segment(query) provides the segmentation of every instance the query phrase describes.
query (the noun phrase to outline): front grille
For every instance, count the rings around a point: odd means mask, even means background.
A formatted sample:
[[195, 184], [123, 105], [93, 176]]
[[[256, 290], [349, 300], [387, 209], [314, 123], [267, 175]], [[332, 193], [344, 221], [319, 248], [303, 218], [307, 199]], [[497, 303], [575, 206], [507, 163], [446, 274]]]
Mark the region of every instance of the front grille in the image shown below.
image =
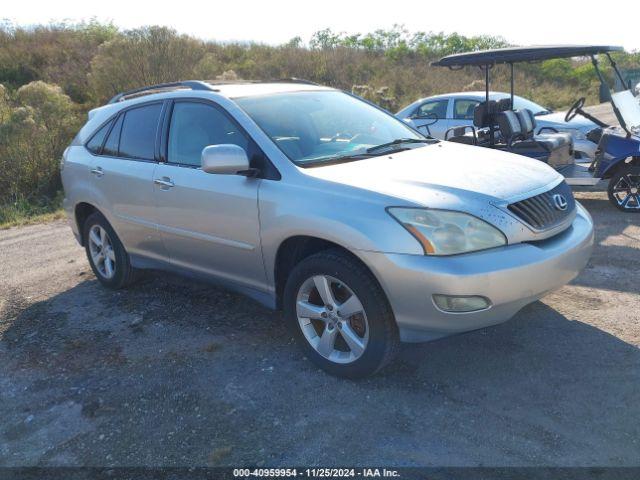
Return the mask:
[[[571, 189], [567, 183], [564, 181], [547, 192], [508, 205], [508, 209], [519, 218], [532, 227], [537, 230], [545, 230], [550, 229], [562, 223], [568, 216], [572, 214], [575, 208], [575, 201]], [[561, 210], [562, 203], [562, 197], [566, 202], [566, 208]], [[560, 198], [556, 197], [558, 194]]]

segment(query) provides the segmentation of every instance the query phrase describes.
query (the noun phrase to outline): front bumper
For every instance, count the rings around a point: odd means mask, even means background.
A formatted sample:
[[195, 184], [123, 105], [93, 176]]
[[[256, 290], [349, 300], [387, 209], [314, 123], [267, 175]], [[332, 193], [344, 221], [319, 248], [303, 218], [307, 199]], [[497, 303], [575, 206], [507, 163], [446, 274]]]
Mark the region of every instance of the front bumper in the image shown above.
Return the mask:
[[[561, 233], [551, 238], [533, 243], [521, 243], [475, 253], [445, 257], [436, 257], [363, 251], [358, 252], [379, 280], [391, 304], [400, 332], [401, 340], [407, 342], [420, 342], [501, 323], [509, 319], [523, 307], [575, 278], [587, 263], [590, 257], [594, 240], [593, 223], [587, 211], [577, 202], [577, 214], [571, 226]], [[482, 296], [490, 299], [492, 305], [488, 309], [465, 313], [449, 313], [436, 308], [432, 298], [433, 294], [468, 296]]]

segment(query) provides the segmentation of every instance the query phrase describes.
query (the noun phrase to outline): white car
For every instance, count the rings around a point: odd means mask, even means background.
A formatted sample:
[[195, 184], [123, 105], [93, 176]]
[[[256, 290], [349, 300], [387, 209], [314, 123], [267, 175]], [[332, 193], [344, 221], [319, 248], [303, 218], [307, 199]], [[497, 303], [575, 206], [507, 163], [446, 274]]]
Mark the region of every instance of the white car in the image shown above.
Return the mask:
[[[435, 138], [444, 139], [445, 133], [451, 128], [469, 125], [473, 125], [474, 110], [477, 105], [485, 100], [485, 91], [480, 91], [452, 93], [428, 97], [416, 101], [399, 111], [396, 116], [423, 132], [428, 133]], [[534, 114], [536, 121], [536, 134], [540, 129], [551, 128], [559, 132], [569, 133], [573, 136], [576, 159], [591, 160], [595, 158], [595, 152], [597, 144], [587, 138], [589, 132], [599, 127], [591, 121], [579, 116], [568, 122], [564, 120], [565, 112], [554, 112], [529, 100], [519, 96], [514, 96], [514, 109], [528, 109]], [[490, 100], [498, 100], [509, 97], [509, 93], [499, 92], [490, 92]]]

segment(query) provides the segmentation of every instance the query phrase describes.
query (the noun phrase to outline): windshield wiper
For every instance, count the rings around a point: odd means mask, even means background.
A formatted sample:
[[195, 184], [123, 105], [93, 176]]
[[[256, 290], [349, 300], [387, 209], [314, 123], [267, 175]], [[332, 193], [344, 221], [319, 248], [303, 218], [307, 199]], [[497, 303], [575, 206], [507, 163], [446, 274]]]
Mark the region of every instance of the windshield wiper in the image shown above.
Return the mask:
[[369, 158], [371, 158], [373, 155], [369, 153], [358, 153], [354, 154], [349, 154], [338, 156], [317, 158], [317, 159], [296, 162], [301, 166], [305, 167], [309, 167], [331, 165]]
[[385, 143], [371, 147], [366, 150], [367, 153], [373, 153], [377, 151], [383, 150], [389, 147], [397, 145], [413, 143], [430, 143], [434, 142], [427, 139], [403, 138], [399, 138], [401, 139], [396, 139], [390, 142]]
[[371, 147], [362, 152], [356, 153], [349, 153], [337, 156], [316, 158], [312, 160], [302, 160], [296, 163], [302, 166], [307, 167], [330, 165], [369, 158], [376, 156], [376, 152], [391, 147], [403, 144], [412, 143], [436, 143], [438, 140], [430, 139], [422, 139], [404, 138], [402, 139], [397, 139], [393, 141]]

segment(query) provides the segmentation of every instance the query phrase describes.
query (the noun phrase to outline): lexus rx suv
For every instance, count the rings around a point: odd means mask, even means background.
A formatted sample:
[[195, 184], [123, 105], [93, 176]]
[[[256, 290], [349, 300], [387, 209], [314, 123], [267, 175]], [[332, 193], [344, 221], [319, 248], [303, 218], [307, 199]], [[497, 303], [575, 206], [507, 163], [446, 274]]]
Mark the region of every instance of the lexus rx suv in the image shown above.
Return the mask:
[[401, 342], [420, 342], [505, 322], [527, 304], [573, 279], [589, 260], [593, 241], [593, 221], [558, 173], [541, 162], [498, 151], [442, 142], [426, 137], [387, 112], [346, 92], [295, 80], [264, 83], [216, 84], [194, 81], [157, 85], [117, 95], [105, 106], [95, 109], [61, 159], [66, 208], [74, 235], [85, 249], [92, 271], [105, 287], [116, 289], [132, 284], [141, 269], [162, 269], [207, 279], [245, 294], [271, 308], [284, 310], [284, 317], [306, 356], [329, 373], [352, 378], [373, 374], [391, 361]]

